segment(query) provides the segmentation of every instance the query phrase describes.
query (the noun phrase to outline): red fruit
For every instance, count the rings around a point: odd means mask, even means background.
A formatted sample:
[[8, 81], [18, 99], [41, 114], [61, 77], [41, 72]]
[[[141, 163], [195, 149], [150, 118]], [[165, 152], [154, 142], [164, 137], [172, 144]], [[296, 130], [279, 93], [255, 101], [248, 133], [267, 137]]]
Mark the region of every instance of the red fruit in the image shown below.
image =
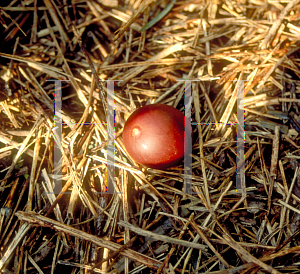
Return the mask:
[[126, 150], [136, 162], [151, 168], [160, 169], [165, 169], [179, 164], [184, 156], [184, 122], [185, 116], [178, 110], [170, 106], [161, 104], [152, 104], [140, 108], [133, 112], [126, 122], [123, 131], [123, 139]]

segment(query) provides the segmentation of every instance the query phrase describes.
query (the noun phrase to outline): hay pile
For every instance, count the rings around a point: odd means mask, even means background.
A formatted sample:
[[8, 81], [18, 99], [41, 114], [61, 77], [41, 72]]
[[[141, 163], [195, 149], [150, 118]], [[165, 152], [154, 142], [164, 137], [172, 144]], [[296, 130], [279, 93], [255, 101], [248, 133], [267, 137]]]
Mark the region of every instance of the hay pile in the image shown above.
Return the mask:
[[[300, 79], [300, 1], [230, 0], [202, 1], [146, 0], [110, 1], [24, 0], [2, 1], [0, 9], [1, 30], [0, 113], [1, 117], [0, 140], [0, 273], [256, 273], [299, 273], [300, 231], [300, 175], [299, 171], [300, 145]], [[193, 163], [192, 173], [193, 193], [185, 193], [184, 165], [163, 171], [149, 169], [136, 165], [126, 152], [122, 140], [122, 131], [125, 121], [134, 110], [146, 104], [159, 103], [171, 105], [184, 112], [185, 82], [181, 79], [190, 79], [192, 87]], [[106, 194], [107, 170], [107, 82], [101, 80], [114, 80], [115, 133], [115, 194]], [[59, 90], [54, 80], [62, 80], [62, 112], [59, 116]], [[62, 153], [62, 168], [57, 163], [57, 148]], [[238, 139], [241, 127], [245, 129], [244, 140]], [[238, 110], [244, 110], [244, 121], [237, 116]], [[62, 188], [58, 191], [54, 182], [62, 181]], [[57, 133], [61, 116], [63, 122], [61, 132]], [[244, 99], [237, 96], [240, 89], [244, 95]]]

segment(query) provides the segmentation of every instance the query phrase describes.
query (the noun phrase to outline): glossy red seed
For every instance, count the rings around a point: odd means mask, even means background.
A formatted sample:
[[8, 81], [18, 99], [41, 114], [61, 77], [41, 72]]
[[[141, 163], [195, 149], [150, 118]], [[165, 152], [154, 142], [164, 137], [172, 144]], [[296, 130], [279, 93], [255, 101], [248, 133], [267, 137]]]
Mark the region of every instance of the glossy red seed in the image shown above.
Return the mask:
[[155, 104], [142, 107], [133, 112], [126, 122], [123, 131], [123, 139], [126, 150], [136, 162], [151, 168], [161, 169], [165, 169], [179, 164], [184, 156], [184, 115], [178, 110], [170, 106], [161, 104]]

